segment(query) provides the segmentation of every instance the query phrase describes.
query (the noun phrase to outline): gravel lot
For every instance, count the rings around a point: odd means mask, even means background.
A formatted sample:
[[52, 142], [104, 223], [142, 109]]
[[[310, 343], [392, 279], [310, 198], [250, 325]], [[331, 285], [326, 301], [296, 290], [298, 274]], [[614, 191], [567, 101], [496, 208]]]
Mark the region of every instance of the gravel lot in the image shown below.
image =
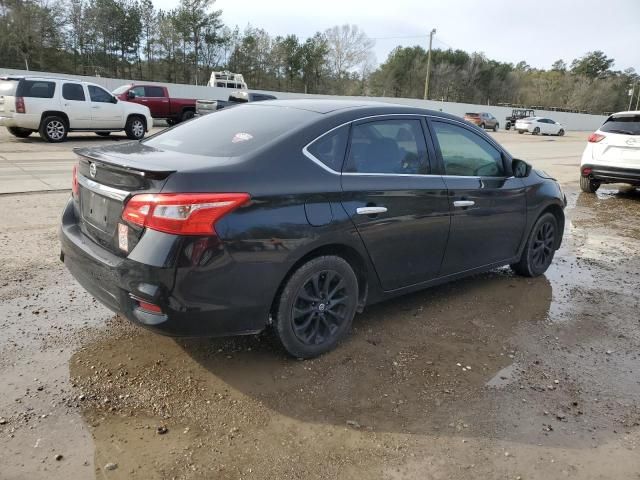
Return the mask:
[[578, 193], [577, 170], [586, 134], [574, 132], [560, 139], [499, 132], [494, 136], [514, 154], [560, 178], [568, 198], [568, 223], [563, 245], [547, 275], [533, 280], [517, 277], [502, 269], [370, 307], [355, 319], [352, 335], [339, 349], [318, 359], [301, 362], [287, 358], [269, 335], [216, 340], [179, 340], [153, 335], [113, 315], [81, 289], [58, 261], [57, 222], [68, 192], [73, 147], [119, 141], [83, 134], [62, 145], [45, 144], [37, 137], [19, 141], [0, 131], [0, 263], [0, 479], [166, 479], [333, 479], [640, 479], [640, 192], [608, 185], [595, 196]]

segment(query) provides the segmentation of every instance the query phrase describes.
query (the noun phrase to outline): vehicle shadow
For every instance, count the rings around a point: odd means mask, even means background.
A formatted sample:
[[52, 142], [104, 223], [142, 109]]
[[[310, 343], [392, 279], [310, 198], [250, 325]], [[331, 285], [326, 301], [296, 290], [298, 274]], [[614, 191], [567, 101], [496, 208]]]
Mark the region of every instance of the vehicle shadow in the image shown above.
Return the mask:
[[[212, 340], [194, 339], [177, 341], [187, 354], [212, 374], [210, 381], [223, 383], [277, 412], [301, 421], [339, 425], [350, 425], [377, 431], [409, 433], [436, 433], [443, 430], [466, 435], [485, 435], [489, 430], [495, 436], [499, 427], [524, 414], [516, 379], [503, 375], [499, 382], [505, 389], [487, 387], [487, 382], [516, 360], [525, 333], [547, 319], [552, 297], [552, 287], [546, 277], [527, 279], [513, 276], [503, 269], [371, 306], [356, 318], [351, 336], [334, 351], [313, 360], [298, 361], [286, 356], [271, 335]], [[518, 438], [518, 429], [510, 428], [503, 436]]]

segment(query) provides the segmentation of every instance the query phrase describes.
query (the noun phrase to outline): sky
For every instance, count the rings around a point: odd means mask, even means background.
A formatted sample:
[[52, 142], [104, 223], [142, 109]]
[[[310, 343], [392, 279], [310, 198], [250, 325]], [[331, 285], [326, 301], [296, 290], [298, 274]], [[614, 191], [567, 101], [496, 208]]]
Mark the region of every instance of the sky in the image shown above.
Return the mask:
[[[562, 59], [568, 63], [589, 51], [602, 50], [609, 57], [615, 59], [614, 69], [621, 70], [631, 67], [640, 73], [640, 0], [542, 0], [524, 2], [501, 0], [486, 2], [471, 0], [246, 0], [216, 0], [213, 8], [222, 10], [222, 19], [226, 25], [244, 28], [247, 24], [264, 29], [272, 35], [295, 34], [303, 40], [334, 25], [356, 24], [371, 38], [375, 39], [374, 50], [378, 64], [384, 62], [389, 52], [396, 46], [428, 45], [428, 32], [435, 27], [434, 48], [460, 49], [470, 52], [482, 52], [489, 58], [514, 64], [524, 59], [531, 67], [548, 69], [555, 60]], [[179, 0], [154, 0], [156, 7], [166, 9], [176, 8]]]

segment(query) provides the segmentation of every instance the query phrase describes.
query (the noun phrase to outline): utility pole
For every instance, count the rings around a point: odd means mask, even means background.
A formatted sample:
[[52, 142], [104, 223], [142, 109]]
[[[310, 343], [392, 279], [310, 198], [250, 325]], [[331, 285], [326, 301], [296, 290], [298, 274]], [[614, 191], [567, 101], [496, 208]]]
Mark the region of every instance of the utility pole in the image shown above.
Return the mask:
[[433, 37], [437, 29], [433, 28], [429, 35], [429, 45], [427, 65], [427, 70], [425, 82], [424, 96], [424, 100], [428, 100], [428, 93], [430, 73], [431, 56], [432, 48], [432, 43]]

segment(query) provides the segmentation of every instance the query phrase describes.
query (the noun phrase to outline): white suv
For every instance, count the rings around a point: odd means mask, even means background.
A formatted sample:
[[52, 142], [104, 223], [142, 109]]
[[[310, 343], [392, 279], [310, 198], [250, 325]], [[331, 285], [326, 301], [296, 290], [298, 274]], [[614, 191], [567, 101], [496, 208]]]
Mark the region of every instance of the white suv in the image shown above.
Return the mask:
[[59, 142], [64, 141], [69, 131], [92, 131], [101, 136], [106, 136], [115, 131], [125, 131], [128, 138], [139, 141], [154, 124], [149, 109], [145, 106], [128, 102], [120, 102], [108, 91], [96, 84], [68, 79], [40, 77], [0, 77], [0, 125], [6, 126], [11, 134], [24, 139], [37, 130], [42, 138], [50, 142]]
[[625, 183], [640, 188], [640, 111], [627, 111], [612, 114], [599, 129], [588, 137], [588, 142], [582, 156], [580, 171], [580, 187], [585, 192], [594, 193], [602, 183]]

